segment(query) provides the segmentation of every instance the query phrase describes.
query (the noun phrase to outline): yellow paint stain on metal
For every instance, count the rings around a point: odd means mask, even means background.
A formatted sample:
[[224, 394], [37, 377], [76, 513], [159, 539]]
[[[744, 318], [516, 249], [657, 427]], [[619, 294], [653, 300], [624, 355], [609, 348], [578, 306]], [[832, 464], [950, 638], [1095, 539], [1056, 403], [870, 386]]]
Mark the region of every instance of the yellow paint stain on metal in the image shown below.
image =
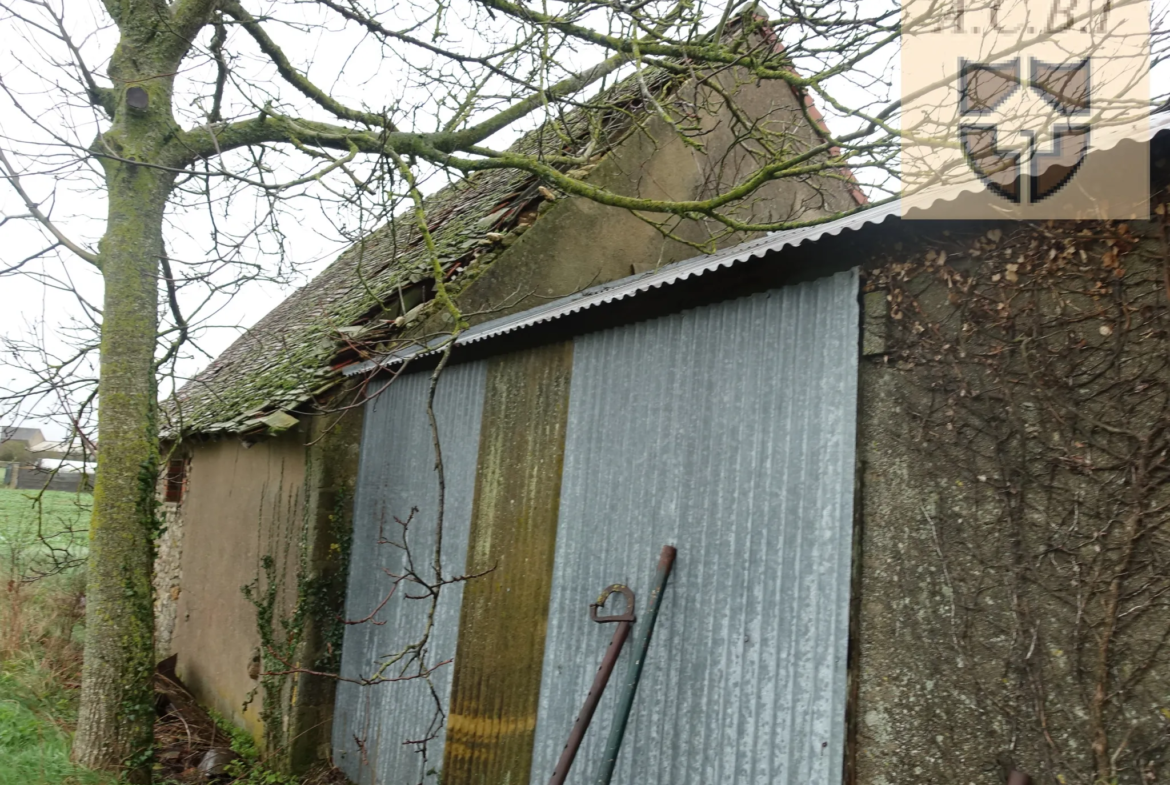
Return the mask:
[[444, 753], [450, 758], [468, 758], [485, 753], [485, 746], [496, 744], [498, 740], [507, 737], [531, 737], [535, 730], [536, 714], [521, 717], [473, 716], [451, 714], [448, 719], [448, 739]]
[[443, 785], [496, 785], [529, 782], [551, 584], [573, 348], [565, 343], [510, 354], [490, 361], [486, 382], [467, 574], [484, 573], [465, 585], [443, 767]]

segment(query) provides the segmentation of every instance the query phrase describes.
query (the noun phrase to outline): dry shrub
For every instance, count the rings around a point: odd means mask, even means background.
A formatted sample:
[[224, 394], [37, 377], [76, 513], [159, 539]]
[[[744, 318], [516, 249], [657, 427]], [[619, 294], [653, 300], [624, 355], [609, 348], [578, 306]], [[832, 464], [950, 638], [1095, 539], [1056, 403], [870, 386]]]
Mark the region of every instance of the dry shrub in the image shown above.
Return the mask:
[[24, 658], [31, 658], [38, 667], [67, 686], [76, 682], [80, 671], [82, 644], [81, 626], [84, 620], [84, 576], [78, 572], [67, 575], [59, 575], [31, 582], [9, 577], [4, 580], [4, 598], [0, 605], [0, 661], [7, 662]]

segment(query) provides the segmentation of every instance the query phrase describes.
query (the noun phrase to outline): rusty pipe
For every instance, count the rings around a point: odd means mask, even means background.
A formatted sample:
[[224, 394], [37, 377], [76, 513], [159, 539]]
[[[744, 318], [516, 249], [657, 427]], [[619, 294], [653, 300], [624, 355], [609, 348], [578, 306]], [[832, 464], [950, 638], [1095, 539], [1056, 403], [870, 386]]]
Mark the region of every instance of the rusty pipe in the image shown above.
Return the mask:
[[[560, 785], [564, 783], [589, 726], [592, 718], [625, 643], [634, 620], [635, 602], [634, 593], [628, 587], [615, 584], [605, 589], [594, 603], [590, 604], [590, 618], [597, 623], [618, 623], [580, 712], [575, 722], [548, 785]], [[624, 597], [626, 606], [622, 614], [600, 616], [598, 610], [603, 607], [609, 595], [620, 592]]]
[[677, 552], [673, 546], [665, 545], [661, 552], [654, 586], [644, 618], [639, 629], [639, 634], [629, 666], [626, 682], [614, 715], [614, 719], [601, 768], [595, 780], [595, 785], [607, 785], [611, 782], [617, 759], [638, 687], [664, 593]]

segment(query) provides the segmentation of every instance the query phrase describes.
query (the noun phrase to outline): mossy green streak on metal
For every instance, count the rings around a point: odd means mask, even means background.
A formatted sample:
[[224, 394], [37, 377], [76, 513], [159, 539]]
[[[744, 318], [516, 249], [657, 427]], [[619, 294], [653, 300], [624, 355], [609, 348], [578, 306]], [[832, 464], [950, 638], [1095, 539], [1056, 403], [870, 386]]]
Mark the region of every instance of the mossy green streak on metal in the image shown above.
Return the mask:
[[479, 460], [466, 573], [480, 575], [465, 584], [447, 730], [442, 780], [447, 785], [490, 785], [529, 782], [553, 567], [573, 345], [565, 343], [500, 357], [489, 364], [481, 429]]

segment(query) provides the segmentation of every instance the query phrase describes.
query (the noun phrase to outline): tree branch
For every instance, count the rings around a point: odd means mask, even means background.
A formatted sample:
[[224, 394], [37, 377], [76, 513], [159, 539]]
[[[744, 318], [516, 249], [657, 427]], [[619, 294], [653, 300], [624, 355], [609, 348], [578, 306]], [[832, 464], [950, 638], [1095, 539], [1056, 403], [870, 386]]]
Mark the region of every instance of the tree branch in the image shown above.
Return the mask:
[[330, 96], [295, 68], [279, 46], [270, 38], [256, 19], [237, 2], [231, 0], [223, 4], [223, 11], [238, 22], [251, 37], [260, 49], [275, 65], [280, 76], [300, 93], [339, 119], [360, 123], [373, 127], [384, 128], [392, 132], [399, 130], [385, 116], [350, 108]]
[[168, 348], [164, 356], [156, 362], [156, 368], [161, 368], [168, 362], [177, 355], [178, 351], [188, 338], [189, 326], [183, 315], [179, 304], [176, 283], [168, 256], [164, 253], [160, 258], [161, 265], [166, 291], [168, 304], [178, 330], [178, 335]]
[[85, 261], [91, 264], [100, 270], [101, 268], [99, 257], [68, 238], [40, 209], [38, 204], [32, 200], [21, 184], [20, 177], [9, 161], [4, 151], [0, 148], [0, 165], [4, 170], [2, 175], [12, 186], [24, 203], [31, 216], [39, 223], [63, 246]]
[[171, 55], [180, 59], [188, 52], [192, 44], [202, 28], [211, 21], [214, 11], [220, 0], [176, 0], [171, 9], [167, 9], [171, 17], [170, 29], [175, 37], [175, 41], [180, 48]]

